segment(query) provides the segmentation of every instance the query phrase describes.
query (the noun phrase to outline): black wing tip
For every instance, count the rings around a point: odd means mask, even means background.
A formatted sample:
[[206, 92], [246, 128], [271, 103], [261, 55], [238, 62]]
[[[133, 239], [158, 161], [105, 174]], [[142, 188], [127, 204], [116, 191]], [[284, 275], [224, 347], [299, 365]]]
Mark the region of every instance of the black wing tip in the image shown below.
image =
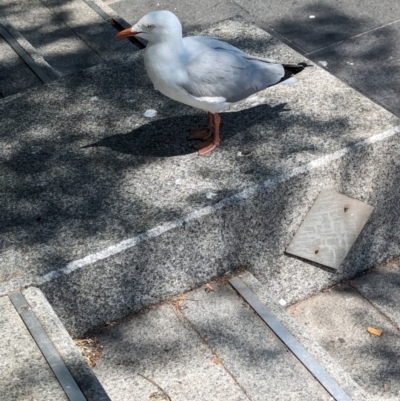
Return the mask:
[[303, 66], [304, 68], [309, 67], [314, 67], [313, 65], [309, 64], [308, 64], [305, 62], [301, 62], [297, 64], [300, 66]]
[[308, 64], [305, 62], [300, 62], [302, 63], [294, 64], [283, 64], [283, 66], [285, 71], [285, 75], [283, 79], [284, 80], [289, 78], [289, 77], [297, 74], [304, 70], [307, 67], [313, 67], [313, 65]]

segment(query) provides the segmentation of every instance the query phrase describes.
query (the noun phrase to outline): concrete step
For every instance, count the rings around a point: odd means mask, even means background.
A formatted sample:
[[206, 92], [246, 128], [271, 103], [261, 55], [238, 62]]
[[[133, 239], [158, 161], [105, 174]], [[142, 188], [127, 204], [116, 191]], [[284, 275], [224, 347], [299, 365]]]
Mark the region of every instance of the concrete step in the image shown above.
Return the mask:
[[[358, 278], [341, 284], [294, 305], [288, 309], [290, 313], [303, 327], [351, 376], [375, 401], [390, 401], [398, 400], [400, 396], [400, 384], [399, 380], [400, 362], [398, 357], [400, 350], [400, 322], [399, 318], [400, 302], [399, 292], [400, 276], [400, 266], [398, 259], [376, 268]], [[368, 326], [383, 331], [380, 336], [367, 332]]]
[[[61, 76], [73, 73], [124, 55], [139, 49], [128, 41], [117, 41], [113, 39], [117, 30], [130, 25], [101, 2], [77, 0], [67, 2], [52, 0], [41, 0], [14, 2], [7, 0], [0, 0], [0, 26], [4, 35], [10, 36], [19, 46], [26, 55], [29, 62], [26, 66], [27, 58], [21, 60], [21, 54], [16, 48], [10, 48], [1, 41], [3, 50], [0, 54], [2, 67], [0, 74], [1, 85], [0, 89], [4, 97], [36, 84], [44, 83]], [[105, 18], [113, 18], [113, 25], [106, 21]], [[37, 73], [37, 69], [43, 70], [42, 75]], [[30, 71], [33, 65], [36, 69]]]
[[[113, 401], [146, 400], [152, 399], [173, 400], [279, 400], [334, 400], [321, 385], [228, 283], [228, 277], [189, 292], [120, 322], [113, 322], [96, 334], [96, 341], [103, 351], [103, 356], [97, 361], [94, 371]], [[317, 345], [312, 345], [312, 352], [344, 387], [354, 401], [368, 399], [364, 393], [338, 365]], [[244, 282], [265, 297], [265, 291], [262, 286], [251, 274], [244, 272], [240, 276]], [[275, 309], [280, 308], [279, 316], [287, 321], [292, 318], [269, 297], [268, 301]], [[304, 341], [305, 334], [297, 330], [295, 335], [310, 347], [310, 340]]]
[[19, 400], [64, 401], [72, 400], [81, 401], [111, 401], [104, 390], [61, 323], [41, 291], [32, 287], [25, 290], [23, 295], [19, 293], [14, 293], [0, 298], [0, 367], [2, 373], [0, 377], [0, 387], [1, 399], [5, 401]]
[[[144, 70], [141, 51], [68, 76], [0, 104], [3, 155], [1, 211], [2, 215], [0, 264], [2, 273], [0, 288], [2, 293], [32, 284], [39, 285], [72, 335], [80, 336], [110, 321], [118, 319], [242, 266], [247, 267], [262, 283], [267, 284], [272, 297], [293, 303], [378, 264], [381, 260], [400, 253], [398, 208], [399, 186], [399, 120], [317, 66], [301, 73], [297, 86], [276, 86], [228, 112], [222, 113], [222, 143], [218, 150], [201, 159], [186, 139], [188, 127], [204, 124], [204, 113], [171, 101], [155, 91]], [[374, 213], [339, 270], [334, 271], [285, 254], [285, 250], [322, 188], [332, 189], [375, 206]], [[202, 34], [217, 35], [250, 53], [290, 62], [302, 62], [304, 58], [254, 25], [235, 18], [203, 29]], [[148, 109], [157, 111], [156, 117], [146, 117]]]

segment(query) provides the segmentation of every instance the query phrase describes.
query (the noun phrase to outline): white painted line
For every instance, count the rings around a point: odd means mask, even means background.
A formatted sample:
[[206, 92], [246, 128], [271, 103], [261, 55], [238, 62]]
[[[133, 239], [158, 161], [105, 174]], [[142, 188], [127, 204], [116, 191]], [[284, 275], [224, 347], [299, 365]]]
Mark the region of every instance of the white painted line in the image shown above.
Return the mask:
[[308, 172], [314, 169], [328, 164], [343, 157], [348, 154], [370, 145], [384, 140], [400, 133], [400, 127], [396, 127], [373, 136], [332, 153], [321, 157], [297, 168], [244, 190], [236, 194], [230, 196], [213, 205], [198, 210], [178, 219], [164, 223], [145, 232], [135, 237], [127, 239], [117, 244], [95, 253], [89, 255], [81, 259], [71, 262], [64, 267], [50, 272], [36, 280], [37, 285], [43, 284], [68, 274], [119, 253], [138, 245], [143, 242], [161, 235], [166, 232], [183, 225], [188, 222], [192, 221], [211, 214], [218, 210], [239, 202], [276, 186], [295, 177]]

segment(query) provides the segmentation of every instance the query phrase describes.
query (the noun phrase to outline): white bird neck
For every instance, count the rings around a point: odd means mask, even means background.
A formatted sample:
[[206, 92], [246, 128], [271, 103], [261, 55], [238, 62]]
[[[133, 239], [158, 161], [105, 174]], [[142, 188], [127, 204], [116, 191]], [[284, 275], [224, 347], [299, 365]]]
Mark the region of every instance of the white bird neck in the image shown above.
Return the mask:
[[176, 63], [180, 56], [184, 51], [184, 45], [182, 36], [174, 35], [176, 36], [172, 36], [166, 37], [162, 40], [155, 42], [149, 42], [146, 47], [145, 52], [145, 62], [151, 62], [150, 59], [151, 57], [153, 63], [155, 62], [160, 65], [165, 64], [171, 65]]
[[156, 45], [161, 44], [167, 44], [174, 48], [178, 48], [178, 49], [183, 46], [183, 42], [182, 33], [173, 31], [158, 37], [153, 41], [149, 39], [147, 47]]

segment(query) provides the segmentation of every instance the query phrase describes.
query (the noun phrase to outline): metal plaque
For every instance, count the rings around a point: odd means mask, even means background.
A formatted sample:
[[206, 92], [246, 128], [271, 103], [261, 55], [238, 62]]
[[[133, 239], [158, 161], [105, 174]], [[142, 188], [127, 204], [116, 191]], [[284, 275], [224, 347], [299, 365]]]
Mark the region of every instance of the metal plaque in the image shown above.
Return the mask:
[[368, 220], [373, 212], [373, 207], [362, 202], [338, 193], [332, 190], [323, 190], [321, 192], [286, 250], [286, 252], [323, 265], [333, 268], [338, 269]]

